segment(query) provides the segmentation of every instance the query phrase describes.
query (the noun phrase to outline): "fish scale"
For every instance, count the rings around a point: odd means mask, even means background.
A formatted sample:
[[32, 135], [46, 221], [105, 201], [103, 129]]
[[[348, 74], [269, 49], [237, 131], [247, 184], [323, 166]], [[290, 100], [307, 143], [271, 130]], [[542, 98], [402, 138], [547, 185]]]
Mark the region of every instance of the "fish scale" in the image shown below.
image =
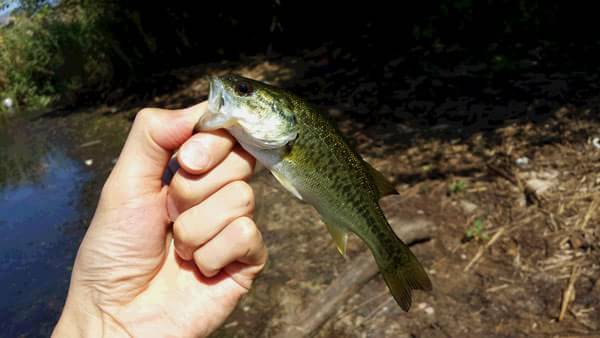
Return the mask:
[[431, 283], [421, 264], [410, 250], [396, 235], [388, 223], [378, 203], [381, 197], [397, 193], [392, 184], [366, 162], [351, 148], [337, 128], [317, 109], [298, 96], [276, 87], [235, 75], [227, 75], [210, 79], [211, 91], [209, 95], [209, 112], [197, 123], [197, 130], [212, 130], [225, 127], [245, 149], [267, 168], [285, 188], [317, 210], [331, 235], [339, 251], [344, 255], [348, 233], [352, 232], [365, 242], [372, 253], [388, 287], [397, 303], [407, 312], [412, 302], [412, 289], [432, 290]]

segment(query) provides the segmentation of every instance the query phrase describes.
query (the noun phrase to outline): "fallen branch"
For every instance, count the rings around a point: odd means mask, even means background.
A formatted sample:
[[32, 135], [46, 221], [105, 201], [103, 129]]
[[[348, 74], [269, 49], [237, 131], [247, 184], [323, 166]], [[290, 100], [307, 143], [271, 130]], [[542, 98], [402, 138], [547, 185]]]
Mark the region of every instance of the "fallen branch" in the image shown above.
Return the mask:
[[[308, 301], [309, 307], [297, 315], [290, 315], [282, 321], [289, 324], [281, 331], [275, 337], [287, 338], [302, 337], [308, 336], [319, 328], [353, 295], [367, 282], [379, 272], [374, 260], [368, 251], [351, 260], [345, 269], [329, 286], [325, 291]], [[434, 224], [427, 220], [421, 219], [415, 219], [410, 221], [391, 218], [390, 222], [398, 235], [405, 243], [409, 244], [430, 238], [435, 228]]]
[[486, 250], [493, 244], [495, 243], [500, 236], [504, 233], [505, 229], [505, 227], [501, 227], [487, 243], [482, 247], [480, 247], [478, 251], [471, 261], [466, 266], [463, 271], [467, 272], [482, 256], [485, 251]]
[[487, 167], [490, 171], [499, 176], [504, 178], [519, 188], [519, 190], [523, 191], [523, 184], [515, 174], [495, 165], [491, 163], [486, 163]]
[[563, 320], [567, 310], [570, 303], [575, 297], [575, 284], [580, 274], [581, 270], [579, 265], [573, 267], [571, 275], [569, 279], [568, 285], [564, 292], [562, 296], [561, 308], [560, 313], [558, 317], [558, 322]]

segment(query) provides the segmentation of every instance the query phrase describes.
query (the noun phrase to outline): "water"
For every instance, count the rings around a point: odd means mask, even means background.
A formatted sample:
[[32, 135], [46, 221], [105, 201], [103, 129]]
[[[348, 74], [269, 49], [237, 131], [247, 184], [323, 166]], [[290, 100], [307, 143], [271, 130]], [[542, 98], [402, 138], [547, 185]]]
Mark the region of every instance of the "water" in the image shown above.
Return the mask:
[[44, 135], [44, 130], [52, 130], [51, 126], [45, 126], [43, 121], [41, 128], [35, 131], [29, 130], [28, 123], [15, 121], [9, 126], [0, 126], [0, 336], [12, 337], [21, 336], [33, 337], [49, 335], [61, 311], [68, 287], [72, 264], [79, 244], [84, 234], [90, 211], [81, 205], [82, 189], [92, 176], [91, 170], [80, 160], [69, 155], [70, 140], [58, 138], [50, 140], [48, 135]]

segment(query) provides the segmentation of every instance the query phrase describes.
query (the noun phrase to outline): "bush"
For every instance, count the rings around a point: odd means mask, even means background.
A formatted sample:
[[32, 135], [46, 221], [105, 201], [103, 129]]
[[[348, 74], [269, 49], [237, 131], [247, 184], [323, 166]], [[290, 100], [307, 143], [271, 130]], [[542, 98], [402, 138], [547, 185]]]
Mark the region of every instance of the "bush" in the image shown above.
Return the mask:
[[72, 101], [78, 92], [87, 87], [93, 86], [97, 88], [111, 80], [111, 67], [109, 58], [104, 54], [106, 39], [97, 26], [95, 16], [86, 14], [84, 8], [74, 7], [67, 11], [57, 11], [46, 5], [30, 16], [21, 13], [16, 15], [12, 23], [0, 30], [0, 94], [2, 98], [9, 97], [13, 99], [18, 110], [42, 108], [59, 101]]

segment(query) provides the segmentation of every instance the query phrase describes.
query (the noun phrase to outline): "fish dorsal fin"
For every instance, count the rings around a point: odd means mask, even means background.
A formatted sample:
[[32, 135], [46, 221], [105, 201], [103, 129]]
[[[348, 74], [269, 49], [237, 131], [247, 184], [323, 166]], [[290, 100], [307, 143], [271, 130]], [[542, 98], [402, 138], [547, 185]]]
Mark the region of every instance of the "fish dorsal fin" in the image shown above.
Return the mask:
[[292, 185], [286, 177], [280, 174], [275, 171], [271, 171], [272, 174], [283, 187], [290, 192], [296, 197], [301, 200], [303, 200], [302, 196], [300, 194], [296, 188]]
[[325, 224], [338, 250], [342, 256], [345, 256], [348, 236], [348, 232], [340, 227], [330, 222], [323, 221]]
[[371, 166], [370, 164], [365, 161], [365, 165], [369, 170], [371, 176], [378, 190], [379, 198], [381, 198], [385, 196], [394, 194], [398, 194], [397, 190], [389, 180], [383, 176], [383, 174]]

